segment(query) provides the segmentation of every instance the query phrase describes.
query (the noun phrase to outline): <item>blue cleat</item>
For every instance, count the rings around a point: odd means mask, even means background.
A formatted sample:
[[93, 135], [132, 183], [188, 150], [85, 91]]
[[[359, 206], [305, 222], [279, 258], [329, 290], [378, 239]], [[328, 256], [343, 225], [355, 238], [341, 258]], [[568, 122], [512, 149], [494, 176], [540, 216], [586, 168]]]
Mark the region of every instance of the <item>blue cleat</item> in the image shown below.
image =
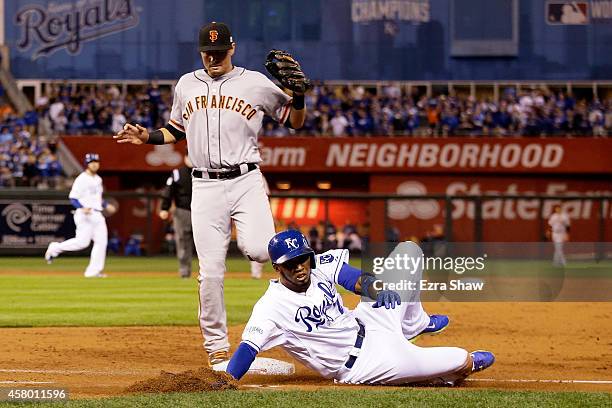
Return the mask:
[[472, 357], [473, 361], [472, 373], [482, 371], [487, 368], [491, 366], [495, 361], [495, 357], [492, 352], [481, 350], [477, 350], [470, 353]]
[[430, 322], [428, 326], [422, 331], [418, 334], [409, 340], [413, 342], [419, 337], [424, 334], [437, 334], [443, 331], [449, 324], [449, 317], [445, 315], [430, 315]]

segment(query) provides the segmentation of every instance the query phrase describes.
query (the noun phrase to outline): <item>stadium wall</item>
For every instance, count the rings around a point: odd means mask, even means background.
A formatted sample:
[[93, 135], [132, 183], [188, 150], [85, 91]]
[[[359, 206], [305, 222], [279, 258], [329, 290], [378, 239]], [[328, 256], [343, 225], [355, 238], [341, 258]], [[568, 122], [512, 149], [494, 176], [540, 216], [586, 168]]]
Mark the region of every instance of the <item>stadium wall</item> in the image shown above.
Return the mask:
[[208, 20], [224, 21], [231, 25], [238, 49], [233, 62], [240, 66], [261, 70], [266, 52], [272, 48], [288, 49], [299, 57], [305, 70], [312, 78], [324, 80], [580, 80], [609, 79], [612, 68], [612, 2], [599, 0], [576, 2], [572, 19], [562, 16], [562, 7], [567, 1], [491, 0], [286, 0], [214, 0], [169, 2], [165, 0], [13, 0], [5, 3], [5, 40], [10, 49], [12, 71], [18, 79], [48, 78], [61, 79], [176, 79], [183, 73], [202, 68], [196, 45], [198, 29]]

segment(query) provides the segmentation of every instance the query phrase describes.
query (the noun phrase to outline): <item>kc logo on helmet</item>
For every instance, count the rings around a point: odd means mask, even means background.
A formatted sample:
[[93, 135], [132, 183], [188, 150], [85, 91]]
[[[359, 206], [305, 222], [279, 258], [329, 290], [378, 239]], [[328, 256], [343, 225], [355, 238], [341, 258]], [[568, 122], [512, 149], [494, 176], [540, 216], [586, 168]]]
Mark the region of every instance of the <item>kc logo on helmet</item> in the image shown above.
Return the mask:
[[215, 42], [218, 38], [218, 31], [216, 30], [213, 30], [209, 31], [209, 37], [212, 42]]
[[288, 238], [284, 240], [286, 244], [289, 249], [298, 249], [299, 247], [298, 242], [297, 244], [297, 239], [293, 238]]

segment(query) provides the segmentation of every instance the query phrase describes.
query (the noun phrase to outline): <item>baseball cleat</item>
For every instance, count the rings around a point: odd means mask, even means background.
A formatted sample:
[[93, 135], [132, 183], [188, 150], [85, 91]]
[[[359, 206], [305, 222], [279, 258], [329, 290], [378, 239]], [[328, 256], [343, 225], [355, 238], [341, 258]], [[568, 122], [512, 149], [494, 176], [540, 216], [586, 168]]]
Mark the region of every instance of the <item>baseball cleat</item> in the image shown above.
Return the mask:
[[481, 350], [477, 350], [470, 353], [472, 357], [473, 361], [472, 373], [478, 372], [483, 370], [491, 366], [495, 361], [495, 357], [492, 352]]
[[214, 365], [215, 365], [229, 360], [229, 356], [227, 351], [223, 350], [219, 350], [221, 351], [216, 351], [208, 354], [208, 364], [211, 369]]
[[441, 332], [446, 329], [449, 324], [449, 317], [445, 315], [430, 315], [430, 320], [429, 324], [425, 329], [415, 336], [410, 339], [411, 342], [413, 342], [419, 337], [424, 334], [437, 334]]
[[86, 278], [107, 278], [108, 276], [107, 274], [101, 273], [97, 273], [99, 274], [91, 275], [85, 275]]
[[52, 242], [49, 244], [44, 256], [47, 263], [47, 264], [51, 264], [52, 263], [55, 256], [52, 256], [51, 254], [51, 250], [52, 246], [57, 244], [56, 242]]

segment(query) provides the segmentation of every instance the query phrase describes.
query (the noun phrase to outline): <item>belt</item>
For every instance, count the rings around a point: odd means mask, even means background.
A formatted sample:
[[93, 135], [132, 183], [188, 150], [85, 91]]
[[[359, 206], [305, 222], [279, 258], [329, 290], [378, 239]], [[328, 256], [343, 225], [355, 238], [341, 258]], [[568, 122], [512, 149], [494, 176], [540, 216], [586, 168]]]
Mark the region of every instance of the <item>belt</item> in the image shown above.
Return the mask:
[[203, 170], [193, 169], [191, 174], [194, 178], [226, 180], [235, 178], [247, 173], [258, 168], [258, 165], [254, 163], [247, 163], [227, 169], [209, 169]]
[[358, 318], [356, 320], [359, 326], [359, 330], [358, 331], [357, 336], [354, 347], [349, 353], [349, 357], [345, 364], [345, 368], [351, 369], [360, 353], [361, 348], [365, 337], [365, 327]]

